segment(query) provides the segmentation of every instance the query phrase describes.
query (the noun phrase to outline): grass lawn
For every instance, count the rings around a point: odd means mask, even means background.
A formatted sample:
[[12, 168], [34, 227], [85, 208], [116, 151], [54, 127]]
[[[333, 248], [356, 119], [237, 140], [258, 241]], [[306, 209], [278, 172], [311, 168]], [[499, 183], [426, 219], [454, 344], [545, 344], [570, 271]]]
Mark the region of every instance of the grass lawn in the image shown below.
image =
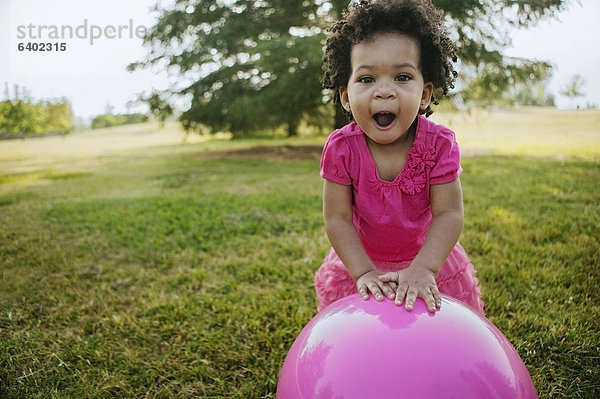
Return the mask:
[[[274, 398], [279, 370], [293, 339], [316, 312], [312, 276], [329, 248], [321, 218], [321, 186], [318, 157], [324, 137], [268, 140], [229, 140], [192, 137], [184, 144], [179, 129], [156, 130], [151, 124], [54, 137], [0, 142], [0, 398]], [[462, 178], [466, 215], [461, 241], [477, 268], [488, 316], [512, 342], [523, 359], [542, 398], [599, 398], [600, 390], [600, 111], [570, 112], [533, 109], [516, 112], [433, 116], [456, 130], [464, 154]]]

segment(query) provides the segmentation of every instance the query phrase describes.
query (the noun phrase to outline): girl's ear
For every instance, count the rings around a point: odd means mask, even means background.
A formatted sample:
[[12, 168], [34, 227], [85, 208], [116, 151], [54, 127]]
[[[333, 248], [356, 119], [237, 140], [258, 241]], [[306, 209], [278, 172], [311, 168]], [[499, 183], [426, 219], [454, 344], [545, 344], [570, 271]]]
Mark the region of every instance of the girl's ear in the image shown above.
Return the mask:
[[432, 83], [430, 82], [425, 82], [424, 84], [421, 101], [420, 108], [421, 111], [425, 111], [430, 104], [433, 93], [434, 87]]
[[346, 87], [340, 87], [339, 90], [340, 101], [342, 106], [347, 112], [351, 112], [350, 103], [348, 95], [348, 91]]

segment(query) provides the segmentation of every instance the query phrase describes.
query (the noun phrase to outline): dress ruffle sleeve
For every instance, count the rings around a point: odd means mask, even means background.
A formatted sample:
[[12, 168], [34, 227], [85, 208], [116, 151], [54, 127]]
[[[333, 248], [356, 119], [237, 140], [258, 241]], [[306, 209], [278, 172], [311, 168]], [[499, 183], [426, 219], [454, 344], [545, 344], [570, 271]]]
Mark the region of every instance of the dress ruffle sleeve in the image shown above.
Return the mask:
[[321, 169], [320, 173], [321, 177], [330, 181], [343, 185], [351, 185], [352, 181], [350, 174], [351, 154], [349, 145], [345, 136], [341, 130], [335, 130], [329, 137], [324, 147], [321, 159]]
[[460, 164], [460, 150], [458, 144], [452, 131], [445, 129], [439, 131], [435, 146], [435, 152], [437, 156], [437, 161], [430, 171], [430, 184], [441, 184], [448, 183], [457, 179], [462, 172], [462, 168]]

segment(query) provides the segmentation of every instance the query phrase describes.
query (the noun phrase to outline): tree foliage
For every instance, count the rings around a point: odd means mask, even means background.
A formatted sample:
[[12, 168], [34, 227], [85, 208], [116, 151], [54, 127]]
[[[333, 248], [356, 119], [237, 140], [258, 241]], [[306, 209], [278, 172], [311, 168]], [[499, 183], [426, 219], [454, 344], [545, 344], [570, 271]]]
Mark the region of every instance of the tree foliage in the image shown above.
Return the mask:
[[160, 125], [164, 127], [167, 118], [173, 115], [174, 111], [173, 107], [166, 101], [162, 98], [159, 93], [154, 92], [149, 96], [142, 100], [148, 105], [150, 109], [150, 113], [159, 121]]
[[117, 114], [107, 113], [105, 114], [99, 115], [94, 118], [91, 123], [92, 130], [93, 129], [122, 125], [140, 123], [148, 122], [149, 116], [141, 113], [125, 114]]
[[569, 0], [433, 0], [434, 4], [444, 10], [454, 33], [459, 51], [461, 81], [458, 94], [463, 104], [477, 106], [503, 105], [518, 102], [520, 98], [516, 93], [536, 91], [541, 84], [549, 79], [552, 71], [551, 65], [546, 62], [503, 56], [503, 49], [510, 45], [509, 29], [514, 27], [526, 28], [545, 18], [552, 17], [567, 7]]
[[[149, 49], [147, 59], [129, 65], [130, 70], [151, 66], [168, 69], [178, 77], [177, 83], [160, 95], [161, 101], [170, 102], [173, 96], [186, 99], [190, 107], [179, 116], [184, 128], [192, 130], [203, 124], [213, 131], [228, 130], [237, 135], [287, 125], [289, 135], [295, 134], [302, 118], [322, 106], [324, 97], [320, 86], [322, 49], [326, 27], [339, 17], [348, 4], [347, 0], [326, 1], [280, 0], [176, 0], [172, 8], [162, 9], [157, 4], [158, 22], [148, 32], [145, 42]], [[541, 82], [549, 76], [552, 67], [547, 63], [503, 57], [502, 51], [509, 43], [508, 30], [512, 27], [526, 27], [541, 19], [554, 15], [566, 7], [568, 0], [433, 0], [435, 5], [445, 10], [447, 22], [458, 46], [462, 79], [457, 91], [465, 104], [491, 105], [494, 99], [504, 99], [514, 86]]]
[[564, 95], [572, 100], [577, 97], [583, 96], [582, 87], [585, 83], [585, 81], [580, 74], [575, 74], [571, 79], [563, 89], [562, 89], [560, 94]]
[[[0, 138], [7, 138], [26, 137], [49, 134], [64, 134], [69, 133], [74, 130], [73, 117], [69, 102], [65, 99], [60, 99], [37, 101], [33, 100], [23, 88], [15, 87], [15, 94], [13, 98], [0, 102]], [[22, 92], [26, 93], [23, 95], [19, 94]], [[6, 90], [8, 98], [8, 90]]]
[[156, 25], [147, 33], [146, 42], [152, 45], [147, 63], [132, 64], [132, 70], [142, 65], [163, 62], [175, 70], [188, 83], [180, 88], [174, 88], [171, 92], [191, 99], [191, 106], [179, 117], [186, 129], [193, 129], [200, 123], [207, 125], [214, 131], [229, 130], [235, 134], [277, 127], [283, 123], [287, 124], [290, 134], [294, 134], [303, 114], [322, 104], [319, 77], [321, 70], [320, 48], [323, 37], [314, 20], [321, 18], [319, 11], [322, 7], [318, 3], [301, 0], [255, 1], [222, 1], [218, 0], [200, 1], [178, 0], [172, 10], [162, 10]]

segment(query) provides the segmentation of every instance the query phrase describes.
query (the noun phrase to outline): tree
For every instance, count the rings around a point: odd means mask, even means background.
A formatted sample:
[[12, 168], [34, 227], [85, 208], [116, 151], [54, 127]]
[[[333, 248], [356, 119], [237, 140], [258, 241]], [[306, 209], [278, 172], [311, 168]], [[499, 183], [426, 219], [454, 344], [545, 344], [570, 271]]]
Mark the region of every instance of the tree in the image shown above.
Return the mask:
[[562, 90], [560, 94], [569, 98], [573, 102], [575, 98], [583, 96], [585, 93], [582, 92], [582, 87], [585, 83], [585, 81], [580, 74], [575, 74], [567, 84]]
[[[322, 68], [322, 48], [325, 37], [325, 29], [347, 6], [349, 0], [326, 0], [176, 0], [172, 9], [155, 8], [159, 14], [156, 25], [149, 30], [145, 38], [149, 51], [147, 60], [130, 64], [129, 70], [153, 66], [169, 69], [180, 78], [178, 83], [159, 95], [161, 100], [169, 102], [173, 96], [187, 98], [190, 107], [182, 113], [179, 119], [188, 131], [203, 125], [208, 126], [212, 131], [229, 130], [235, 135], [287, 125], [288, 133], [294, 135], [302, 118], [324, 104], [320, 83]], [[462, 79], [459, 93], [466, 103], [489, 105], [490, 98], [501, 97], [513, 86], [526, 81], [541, 81], [549, 75], [551, 67], [548, 63], [503, 57], [501, 50], [509, 43], [507, 32], [511, 26], [526, 27], [540, 19], [551, 16], [566, 7], [567, 0], [433, 0], [434, 4], [445, 10], [448, 23], [458, 45]], [[344, 122], [339, 111], [336, 115], [336, 126]]]
[[301, 0], [246, 1], [231, 1], [212, 0], [204, 1], [178, 0], [172, 10], [162, 10], [156, 25], [150, 29], [145, 40], [151, 47], [148, 61], [130, 65], [131, 70], [147, 65], [164, 62], [188, 82], [165, 93], [167, 97], [171, 94], [192, 98], [190, 108], [181, 114], [180, 119], [186, 129], [193, 129], [199, 124], [207, 125], [214, 131], [226, 129], [237, 135], [250, 131], [273, 128], [285, 123], [291, 136], [295, 133], [303, 114], [321, 105], [321, 90], [318, 77], [322, 71], [320, 49], [323, 35], [315, 21], [323, 17], [323, 4]]
[[31, 96], [26, 88], [15, 85], [13, 99], [10, 99], [10, 93], [5, 83], [5, 96], [8, 98], [0, 103], [0, 138], [8, 138], [23, 137], [47, 134], [54, 134], [59, 133], [64, 134], [69, 133], [74, 130], [72, 110], [69, 103], [65, 98], [40, 101], [35, 101]]
[[547, 91], [545, 83], [541, 83], [527, 86], [522, 86], [511, 95], [511, 101], [518, 105], [529, 106], [555, 106], [555, 99], [553, 95]]
[[549, 78], [552, 68], [550, 63], [504, 56], [501, 51], [510, 44], [509, 29], [515, 27], [526, 28], [545, 18], [552, 17], [567, 7], [571, 0], [433, 0], [434, 4], [444, 10], [448, 19], [459, 50], [460, 74], [459, 90], [458, 94], [463, 103], [483, 107], [502, 104], [514, 103], [517, 98], [512, 95], [521, 88], [539, 85]]

